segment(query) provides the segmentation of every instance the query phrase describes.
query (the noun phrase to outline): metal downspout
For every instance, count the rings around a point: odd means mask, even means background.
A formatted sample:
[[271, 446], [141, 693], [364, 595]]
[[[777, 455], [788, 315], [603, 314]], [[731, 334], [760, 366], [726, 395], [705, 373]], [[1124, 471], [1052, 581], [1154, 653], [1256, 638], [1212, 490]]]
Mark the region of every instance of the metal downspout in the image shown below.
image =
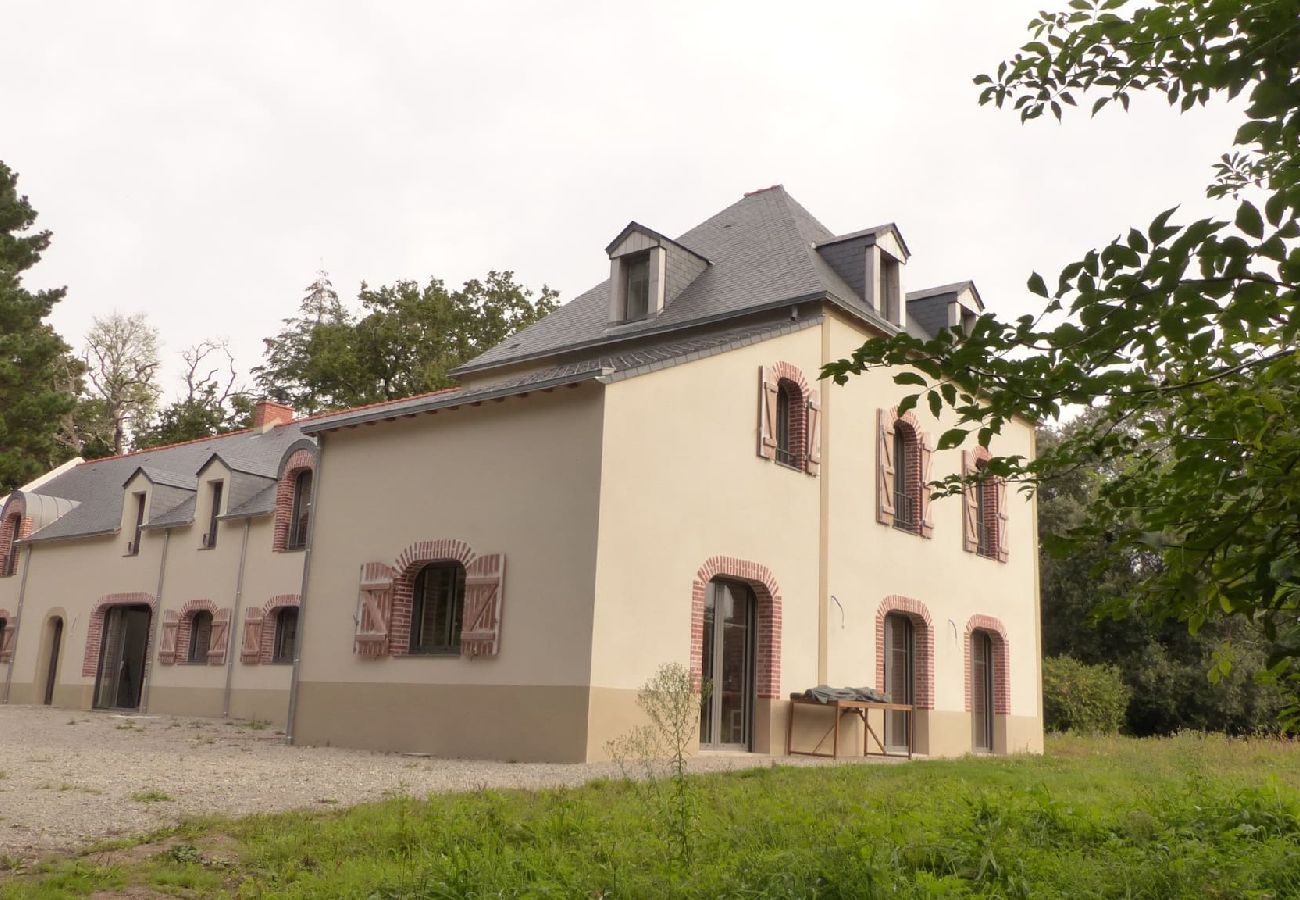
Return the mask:
[[155, 614], [151, 617], [149, 649], [146, 659], [145, 674], [143, 681], [139, 714], [147, 714], [149, 695], [152, 681], [153, 667], [154, 638], [159, 634], [165, 572], [171, 533], [171, 529], [167, 528], [164, 532], [164, 540], [155, 595]]
[[18, 634], [17, 628], [21, 626], [23, 609], [32, 549], [31, 544], [26, 544], [21, 579], [15, 614], [15, 631], [13, 639], [13, 651], [8, 662], [6, 678], [4, 689], [3, 703], [8, 704], [10, 699], [11, 684], [18, 650], [17, 643]]
[[[830, 488], [832, 444], [831, 426], [832, 382], [826, 381], [820, 397], [821, 406], [820, 417], [821, 461], [818, 481], [819, 491], [818, 551], [817, 660], [818, 684], [828, 683], [829, 606], [830, 600], [829, 578], [830, 504], [831, 497]], [[824, 313], [820, 329], [822, 365], [830, 362], [831, 342], [831, 316]]]
[[314, 536], [320, 515], [319, 499], [322, 480], [325, 443], [323, 433], [317, 437], [316, 463], [312, 486], [311, 510], [303, 562], [303, 572], [301, 581], [298, 619], [295, 640], [285, 735], [285, 742], [291, 745], [294, 741], [297, 705], [304, 631], [308, 601], [309, 574], [314, 545]]
[[251, 523], [251, 519], [245, 517], [234, 600], [234, 607], [231, 620], [228, 626], [226, 640], [227, 652], [225, 680], [223, 699], [223, 718], [229, 718], [233, 683], [233, 675], [235, 656], [235, 640], [241, 607], [247, 550]]

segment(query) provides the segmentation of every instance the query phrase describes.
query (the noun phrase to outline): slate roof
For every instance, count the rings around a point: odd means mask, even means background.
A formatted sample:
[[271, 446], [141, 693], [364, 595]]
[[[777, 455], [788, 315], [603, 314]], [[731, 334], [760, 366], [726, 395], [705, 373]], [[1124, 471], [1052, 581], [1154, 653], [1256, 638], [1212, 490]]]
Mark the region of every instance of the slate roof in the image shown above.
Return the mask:
[[596, 380], [607, 383], [727, 351], [819, 324], [821, 316], [808, 316], [794, 321], [783, 318], [625, 347], [608, 353], [596, 353], [482, 387], [454, 388], [411, 398], [342, 411], [303, 422], [303, 432], [309, 434], [376, 421], [386, 420], [564, 385]]
[[456, 370], [453, 374], [466, 374], [493, 367], [695, 327], [807, 300], [827, 299], [888, 333], [898, 330], [878, 315], [833, 269], [817, 251], [815, 245], [832, 242], [838, 237], [814, 218], [781, 185], [751, 194], [677, 238], [676, 242], [712, 263], [658, 315], [630, 323], [610, 324], [608, 314], [608, 279], [552, 313]]
[[[193, 492], [197, 485], [195, 475], [214, 453], [239, 460], [238, 465], [226, 463], [240, 472], [257, 468], [256, 477], [250, 479], [239, 505], [243, 515], [259, 515], [273, 510], [274, 492], [270, 492], [270, 502], [257, 505], [253, 501], [266, 495], [266, 472], [273, 478], [285, 450], [304, 436], [299, 423], [277, 426], [264, 433], [251, 430], [82, 463], [41, 485], [40, 493], [76, 502], [76, 506], [51, 523], [36, 531], [29, 540], [40, 541], [114, 533], [120, 526], [125, 483], [137, 469], [144, 468], [154, 485], [163, 485], [173, 501], [152, 510], [148, 527], [187, 523], [193, 519]], [[231, 496], [232, 514], [236, 498]]]

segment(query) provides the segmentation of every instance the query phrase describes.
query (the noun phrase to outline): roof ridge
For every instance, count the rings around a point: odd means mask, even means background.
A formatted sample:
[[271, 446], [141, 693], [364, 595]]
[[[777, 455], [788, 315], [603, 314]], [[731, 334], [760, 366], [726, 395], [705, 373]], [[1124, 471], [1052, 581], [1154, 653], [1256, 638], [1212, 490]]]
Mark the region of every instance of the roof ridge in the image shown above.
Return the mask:
[[327, 411], [317, 413], [294, 420], [294, 424], [298, 424], [316, 420], [327, 417], [382, 407], [387, 405], [401, 403], [447, 393], [465, 390], [464, 386], [458, 385], [414, 394], [408, 396]]
[[153, 447], [134, 449], [126, 452], [84, 461], [81, 465], [89, 465], [172, 449], [225, 438], [254, 431], [254, 428], [250, 427], [232, 431]]

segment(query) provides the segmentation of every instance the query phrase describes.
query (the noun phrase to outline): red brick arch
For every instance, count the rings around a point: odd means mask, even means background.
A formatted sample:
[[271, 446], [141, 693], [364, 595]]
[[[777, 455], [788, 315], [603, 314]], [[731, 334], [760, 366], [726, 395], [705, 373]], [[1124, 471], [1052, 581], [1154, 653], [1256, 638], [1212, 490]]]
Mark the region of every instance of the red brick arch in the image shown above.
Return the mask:
[[[215, 617], [217, 610], [216, 606], [209, 599], [193, 599], [186, 602], [179, 611], [178, 615], [176, 647], [176, 661], [180, 663], [189, 663], [189, 649], [194, 617], [198, 611], [207, 611]], [[204, 659], [202, 664], [207, 665], [209, 660]]]
[[709, 583], [719, 577], [736, 580], [747, 584], [753, 589], [758, 602], [756, 646], [756, 692], [759, 699], [775, 699], [781, 697], [781, 591], [770, 570], [759, 563], [726, 556], [709, 557], [698, 570], [692, 588], [690, 668], [696, 683], [700, 683], [702, 671], [702, 645], [705, 602]]
[[419, 572], [427, 564], [439, 562], [458, 562], [467, 568], [477, 555], [467, 542], [455, 539], [435, 539], [417, 542], [410, 545], [398, 556], [393, 566], [394, 573], [391, 618], [389, 634], [389, 654], [394, 657], [409, 655], [411, 623], [415, 582]]
[[935, 639], [931, 616], [924, 604], [912, 598], [899, 595], [888, 595], [880, 604], [876, 612], [875, 632], [876, 686], [882, 693], [886, 691], [885, 676], [885, 638], [886, 616], [895, 613], [906, 615], [913, 624], [914, 655], [913, 664], [913, 680], [914, 706], [918, 709], [934, 709], [934, 651]]
[[808, 448], [807, 421], [807, 402], [810, 395], [810, 385], [802, 370], [788, 361], [777, 361], [767, 368], [778, 385], [785, 381], [795, 388], [795, 396], [791, 397], [789, 422], [790, 452], [795, 460], [803, 460], [806, 456]]
[[297, 478], [304, 470], [311, 470], [315, 476], [316, 452], [313, 447], [303, 447], [290, 453], [281, 466], [281, 473], [277, 483], [275, 505], [273, 539], [273, 552], [287, 552]]
[[299, 594], [281, 594], [270, 597], [263, 605], [264, 616], [262, 622], [259, 638], [259, 664], [271, 664], [273, 657], [276, 628], [280, 611], [289, 608], [298, 609], [301, 604], [301, 598]]
[[971, 617], [966, 625], [964, 640], [965, 710], [969, 712], [973, 709], [972, 656], [972, 637], [977, 630], [990, 634], [993, 654], [993, 686], [994, 714], [999, 715], [1010, 715], [1009, 643], [1005, 627], [999, 619], [987, 615], [977, 614]]
[[83, 661], [82, 673], [84, 677], [95, 677], [97, 673], [105, 615], [108, 608], [116, 606], [149, 606], [151, 613], [144, 676], [147, 680], [152, 664], [152, 650], [157, 627], [158, 608], [156, 600], [152, 594], [141, 592], [111, 594], [101, 597], [93, 609], [89, 620], [87, 641]]
[[0, 578], [17, 573], [17, 565], [10, 571], [10, 551], [16, 555], [18, 550], [13, 542], [30, 537], [33, 527], [32, 519], [27, 516], [26, 499], [21, 493], [14, 493], [0, 512]]

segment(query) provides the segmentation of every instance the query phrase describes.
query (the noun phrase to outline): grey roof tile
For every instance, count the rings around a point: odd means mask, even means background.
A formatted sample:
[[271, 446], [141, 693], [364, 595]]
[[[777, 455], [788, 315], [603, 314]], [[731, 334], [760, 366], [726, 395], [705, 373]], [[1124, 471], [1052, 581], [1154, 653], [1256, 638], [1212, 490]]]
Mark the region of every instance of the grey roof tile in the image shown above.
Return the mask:
[[[82, 463], [42, 485], [41, 493], [77, 502], [77, 506], [31, 536], [32, 541], [62, 539], [114, 532], [119, 528], [124, 494], [123, 486], [131, 474], [143, 466], [153, 474], [155, 486], [164, 480], [195, 485], [194, 476], [214, 453], [230, 454], [240, 460], [239, 466], [259, 467], [261, 472], [274, 473], [284, 451], [294, 442], [304, 437], [300, 422], [262, 432], [249, 430], [212, 438]], [[183, 515], [184, 495], [179, 492], [155, 519]], [[166, 485], [164, 490], [184, 491], [175, 485]]]
[[794, 302], [830, 297], [847, 310], [887, 331], [897, 330], [879, 317], [815, 250], [816, 245], [836, 238], [780, 186], [749, 195], [677, 238], [677, 242], [712, 262], [681, 294], [658, 315], [631, 323], [611, 324], [608, 320], [608, 280], [595, 287], [456, 370], [464, 374], [495, 366], [619, 343], [623, 341], [703, 325]]

